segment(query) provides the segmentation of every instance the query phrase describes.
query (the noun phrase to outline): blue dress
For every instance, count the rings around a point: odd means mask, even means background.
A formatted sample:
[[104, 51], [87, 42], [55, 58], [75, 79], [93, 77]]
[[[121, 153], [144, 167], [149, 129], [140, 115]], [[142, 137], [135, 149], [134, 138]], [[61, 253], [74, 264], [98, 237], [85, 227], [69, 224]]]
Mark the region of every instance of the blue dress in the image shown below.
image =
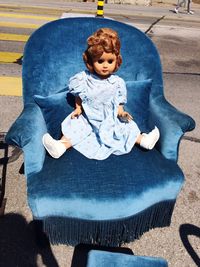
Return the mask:
[[73, 147], [88, 158], [92, 159], [101, 160], [105, 159], [112, 154], [119, 155], [130, 152], [136, 141], [140, 133], [140, 130], [134, 121], [126, 122], [121, 122], [117, 115], [119, 104], [126, 104], [126, 94], [127, 96], [125, 81], [117, 75], [112, 75], [106, 79], [101, 79], [88, 71], [82, 71], [71, 78], [69, 82], [69, 92], [76, 96], [80, 97], [82, 101], [82, 105], [84, 112], [77, 118], [71, 120], [71, 114], [63, 121], [61, 127], [63, 135], [70, 140]]

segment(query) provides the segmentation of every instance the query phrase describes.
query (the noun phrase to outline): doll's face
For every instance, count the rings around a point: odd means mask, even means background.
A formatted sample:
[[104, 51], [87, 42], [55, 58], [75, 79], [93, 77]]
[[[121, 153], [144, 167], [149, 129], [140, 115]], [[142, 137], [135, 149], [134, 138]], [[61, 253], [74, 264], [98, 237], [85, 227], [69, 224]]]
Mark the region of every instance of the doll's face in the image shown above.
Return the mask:
[[93, 66], [94, 70], [99, 77], [103, 79], [105, 79], [109, 77], [115, 70], [117, 62], [117, 58], [115, 54], [111, 53], [108, 53], [104, 52], [100, 58], [96, 61], [93, 62]]

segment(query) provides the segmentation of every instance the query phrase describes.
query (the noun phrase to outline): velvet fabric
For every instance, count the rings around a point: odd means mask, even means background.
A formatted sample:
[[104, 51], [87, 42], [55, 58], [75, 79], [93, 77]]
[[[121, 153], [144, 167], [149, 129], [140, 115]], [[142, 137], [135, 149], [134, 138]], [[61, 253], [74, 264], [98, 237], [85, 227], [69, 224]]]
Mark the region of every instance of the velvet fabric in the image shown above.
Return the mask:
[[35, 101], [41, 109], [46, 123], [48, 132], [56, 139], [59, 139], [61, 136], [61, 123], [73, 110], [75, 105], [75, 101], [74, 96], [68, 93], [67, 95], [67, 88], [63, 91], [65, 92], [60, 92], [56, 94], [53, 94], [47, 97], [38, 95], [34, 95], [34, 99]]
[[137, 124], [141, 132], [149, 132], [150, 129], [149, 124], [149, 98], [151, 90], [152, 81], [150, 78], [149, 80], [133, 81], [128, 81], [126, 82], [127, 92], [127, 103], [125, 106], [125, 110], [127, 110], [133, 116], [134, 120]]
[[150, 100], [150, 119], [152, 126], [155, 125], [159, 128], [161, 135], [160, 139], [158, 143], [157, 148], [166, 158], [176, 161], [178, 160], [178, 153], [179, 145], [181, 138], [185, 132], [193, 130], [195, 126], [194, 120], [188, 115], [181, 112], [174, 107], [165, 99], [163, 95], [160, 95]]
[[124, 218], [138, 213], [156, 203], [166, 200], [172, 200], [176, 198], [182, 186], [183, 180], [182, 172], [175, 162], [166, 160], [157, 150], [145, 151], [136, 146], [130, 153], [122, 156], [118, 156], [112, 155], [104, 161], [93, 160], [89, 160], [74, 149], [69, 149], [58, 161], [47, 155], [41, 171], [31, 175], [28, 180], [28, 186], [29, 204], [34, 214], [35, 218], [40, 219], [46, 218], [53, 210], [53, 215], [57, 216], [70, 217], [82, 219], [101, 220], [108, 220]]
[[25, 174], [27, 178], [33, 173], [37, 173], [42, 169], [46, 153], [43, 145], [41, 141], [42, 136], [47, 132], [47, 129], [45, 121], [40, 108], [34, 103], [28, 103], [24, 108], [21, 114], [13, 124], [9, 130], [6, 137], [6, 141], [11, 145], [17, 146], [23, 149], [25, 161], [24, 168], [25, 166]]
[[[179, 142], [184, 133], [193, 129], [196, 124], [191, 117], [179, 111], [168, 103], [164, 97], [163, 93], [162, 70], [158, 53], [153, 43], [144, 33], [133, 27], [113, 20], [93, 18], [71, 18], [51, 22], [43, 26], [32, 34], [25, 47], [23, 62], [23, 91], [24, 109], [19, 117], [11, 127], [6, 137], [7, 143], [21, 147], [24, 153], [25, 173], [27, 180], [28, 201], [35, 219], [43, 220], [45, 231], [49, 236], [51, 241], [57, 243], [77, 244], [80, 242], [93, 243], [102, 243], [106, 245], [116, 245], [133, 240], [152, 227], [159, 227], [169, 225], [174, 204], [184, 180], [183, 174], [177, 164]], [[145, 151], [135, 146], [131, 153], [121, 156], [112, 156], [103, 161], [89, 160], [73, 149], [68, 150], [59, 160], [51, 158], [46, 152], [42, 144], [42, 135], [49, 131], [57, 138], [60, 134], [60, 124], [66, 114], [73, 110], [73, 99], [66, 106], [66, 90], [69, 78], [75, 74], [85, 69], [82, 58], [82, 54], [86, 47], [86, 40], [91, 33], [102, 27], [110, 27], [118, 32], [121, 40], [123, 63], [117, 74], [123, 78], [127, 83], [129, 97], [131, 98], [130, 92], [137, 92], [139, 106], [127, 106], [136, 118], [137, 111], [131, 108], [137, 108], [139, 116], [143, 116], [141, 123], [146, 127], [152, 128], [156, 125], [161, 133], [161, 137], [155, 149], [151, 151]], [[151, 81], [151, 91], [149, 83], [146, 87], [144, 81]], [[137, 86], [133, 81], [138, 82]]]
[[88, 258], [86, 267], [138, 267], [168, 267], [167, 261], [165, 259], [161, 258], [150, 257], [140, 256], [130, 255], [119, 253], [107, 252], [105, 251], [91, 250], [88, 255]]

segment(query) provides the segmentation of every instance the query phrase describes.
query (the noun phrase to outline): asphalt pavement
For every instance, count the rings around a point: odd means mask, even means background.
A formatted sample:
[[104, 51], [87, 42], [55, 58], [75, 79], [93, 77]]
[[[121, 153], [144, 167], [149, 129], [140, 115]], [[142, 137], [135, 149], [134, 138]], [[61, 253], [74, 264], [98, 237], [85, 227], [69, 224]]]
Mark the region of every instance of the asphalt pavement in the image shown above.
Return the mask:
[[[154, 229], [144, 234], [140, 239], [123, 246], [122, 250], [126, 248], [136, 255], [163, 257], [168, 261], [170, 267], [191, 267], [200, 266], [200, 217], [199, 213], [200, 201], [200, 126], [200, 85], [200, 72], [199, 41], [200, 5], [193, 4], [195, 15], [188, 15], [184, 12], [177, 15], [172, 12], [174, 5], [160, 3], [155, 6], [147, 7], [124, 5], [105, 5], [105, 16], [112, 17], [126, 23], [132, 23], [143, 31], [147, 31], [160, 52], [163, 65], [164, 85], [166, 98], [180, 110], [192, 116], [198, 124], [193, 132], [187, 133], [180, 143], [179, 158], [178, 163], [185, 175], [185, 183], [177, 200], [172, 219], [172, 223], [169, 227]], [[7, 201], [4, 216], [0, 218], [0, 262], [0, 266], [5, 267], [47, 266], [52, 267], [83, 267], [86, 250], [79, 246], [75, 248], [63, 245], [51, 246], [45, 249], [37, 248], [31, 225], [32, 217], [27, 201], [26, 192], [26, 180], [24, 176], [18, 173], [23, 161], [23, 156], [19, 155], [19, 159], [7, 165], [6, 195]], [[95, 3], [68, 3], [64, 1], [42, 1], [36, 0], [34, 12], [38, 12], [39, 7], [59, 16], [64, 13], [94, 14]], [[1, 113], [0, 132], [6, 132], [10, 126], [20, 113], [23, 107], [22, 98], [18, 96], [0, 96], [0, 107]], [[21, 6], [17, 2], [8, 0], [6, 6], [17, 4], [19, 14]], [[24, 5], [31, 7], [31, 0], [19, 1]], [[9, 155], [12, 155], [13, 148], [9, 147]], [[0, 1], [0, 5], [5, 5], [5, 1]], [[189, 52], [186, 45], [186, 44], [190, 47]], [[2, 157], [2, 150], [0, 156]]]

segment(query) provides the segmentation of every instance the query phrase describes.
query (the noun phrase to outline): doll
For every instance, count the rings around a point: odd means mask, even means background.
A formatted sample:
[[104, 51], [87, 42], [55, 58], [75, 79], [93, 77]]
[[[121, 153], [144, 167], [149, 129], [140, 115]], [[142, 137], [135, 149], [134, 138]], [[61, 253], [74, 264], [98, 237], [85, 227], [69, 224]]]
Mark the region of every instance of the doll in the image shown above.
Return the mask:
[[83, 55], [83, 59], [88, 70], [78, 73], [69, 80], [69, 92], [75, 96], [75, 110], [61, 123], [62, 136], [60, 140], [54, 140], [47, 132], [43, 137], [42, 141], [44, 146], [50, 155], [55, 158], [59, 158], [68, 148], [73, 147], [89, 159], [104, 160], [112, 154], [119, 155], [129, 153], [135, 144], [139, 145], [148, 150], [153, 149], [160, 136], [157, 126], [149, 133], [142, 133], [130, 114], [123, 109], [126, 102], [126, 86], [124, 80], [115, 74], [122, 62], [122, 58], [120, 52], [120, 41], [117, 32], [108, 28], [103, 28], [98, 30], [87, 39], [87, 48]]

